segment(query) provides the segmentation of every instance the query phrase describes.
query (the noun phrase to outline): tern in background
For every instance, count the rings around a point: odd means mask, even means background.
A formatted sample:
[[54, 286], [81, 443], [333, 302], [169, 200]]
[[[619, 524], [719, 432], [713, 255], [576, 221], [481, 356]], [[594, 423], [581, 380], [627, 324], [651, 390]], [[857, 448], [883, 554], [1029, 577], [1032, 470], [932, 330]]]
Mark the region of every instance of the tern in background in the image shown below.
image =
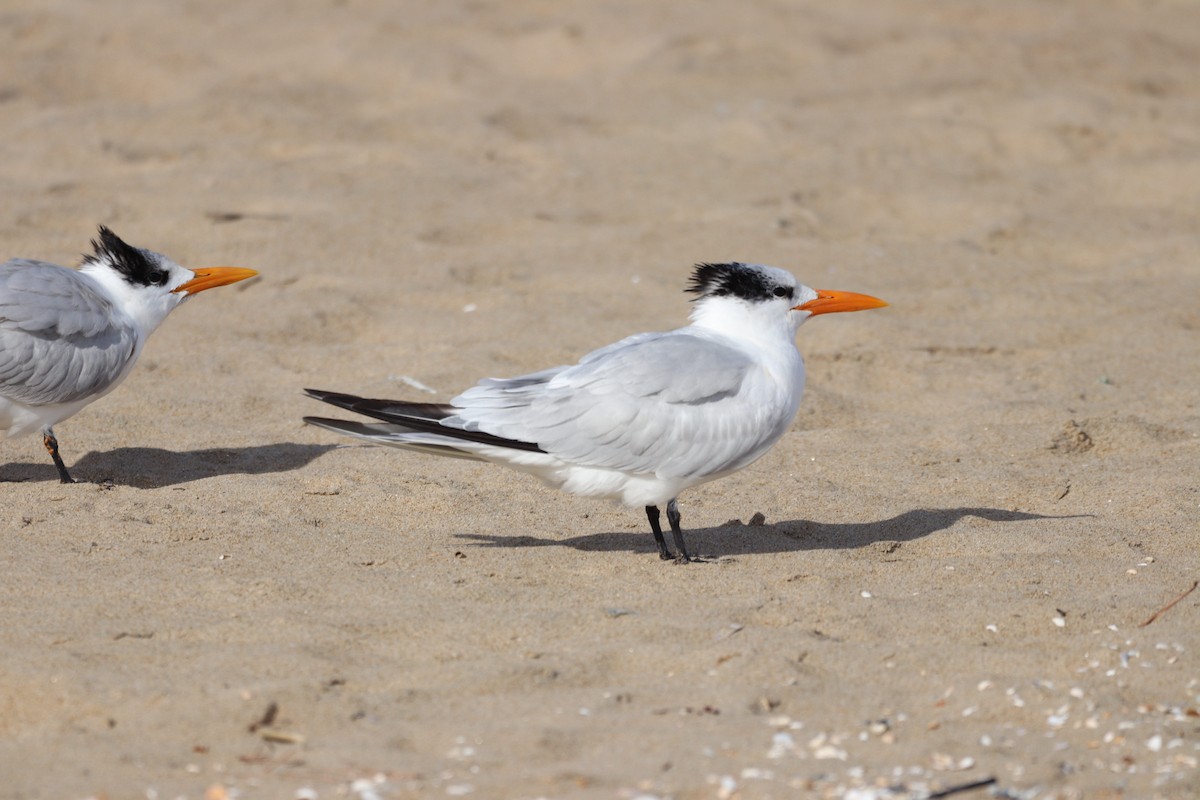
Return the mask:
[[665, 503], [677, 561], [688, 562], [676, 498], [682, 490], [739, 471], [763, 455], [788, 430], [798, 409], [805, 380], [804, 366], [794, 338], [801, 323], [818, 314], [869, 309], [888, 305], [877, 298], [849, 292], [814, 290], [797, 282], [787, 271], [763, 265], [738, 263], [697, 264], [687, 291], [696, 295], [690, 326], [667, 332], [636, 334], [584, 356], [577, 365], [557, 367], [511, 379], [485, 379], [444, 405], [364, 398], [334, 392], [306, 390], [311, 397], [377, 420], [371, 423], [305, 416], [308, 423], [380, 444], [434, 454], [495, 462], [532, 474], [551, 486], [577, 495], [612, 498], [632, 507], [644, 507], [662, 559], [672, 558], [661, 530], [659, 506]]
[[100, 227], [93, 254], [85, 256], [78, 270], [36, 260], [14, 259], [0, 265], [0, 439], [39, 431], [63, 483], [74, 483], [59, 454], [53, 426], [114, 389], [128, 376], [150, 335], [174, 308], [198, 292], [255, 276], [255, 270], [230, 267], [188, 269], [160, 254], [126, 244], [105, 226]]

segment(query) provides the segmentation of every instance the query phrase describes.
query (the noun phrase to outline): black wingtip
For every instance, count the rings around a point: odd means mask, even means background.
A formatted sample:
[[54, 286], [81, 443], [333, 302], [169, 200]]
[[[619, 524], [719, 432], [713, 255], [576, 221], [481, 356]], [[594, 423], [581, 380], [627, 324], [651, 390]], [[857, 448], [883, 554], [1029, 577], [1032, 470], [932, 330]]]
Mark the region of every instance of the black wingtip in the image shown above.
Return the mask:
[[[341, 393], [310, 389], [305, 389], [306, 395], [340, 408], [367, 416], [412, 432], [434, 433], [450, 438], [507, 448], [535, 452], [545, 452], [535, 443], [509, 439], [483, 432], [443, 426], [440, 421], [455, 414], [455, 409], [448, 405], [365, 398]], [[346, 422], [318, 417], [303, 417], [306, 423], [356, 435], [360, 434], [349, 429]]]
[[385, 423], [369, 423], [312, 416], [306, 416], [301, 419], [305, 424], [324, 429], [344, 435], [371, 440], [377, 440], [392, 434], [405, 432]]
[[356, 410], [355, 405], [365, 399], [358, 396], [349, 394], [325, 390], [321, 390], [306, 388], [304, 391], [308, 397], [348, 410]]

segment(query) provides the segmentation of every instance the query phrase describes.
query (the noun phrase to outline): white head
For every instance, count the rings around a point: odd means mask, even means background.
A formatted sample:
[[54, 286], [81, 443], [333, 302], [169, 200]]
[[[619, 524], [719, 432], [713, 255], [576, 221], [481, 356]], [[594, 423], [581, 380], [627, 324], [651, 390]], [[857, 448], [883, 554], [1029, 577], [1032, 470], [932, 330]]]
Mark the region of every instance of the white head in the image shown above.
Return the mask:
[[100, 226], [98, 240], [91, 241], [95, 252], [84, 256], [80, 270], [105, 288], [112, 299], [149, 335], [174, 308], [191, 296], [207, 289], [239, 281], [257, 274], [254, 270], [230, 267], [217, 267], [192, 270], [184, 267], [161, 254], [127, 244], [107, 227]]
[[831, 290], [816, 290], [799, 283], [788, 271], [765, 265], [733, 262], [720, 264], [706, 263], [697, 264], [691, 278], [692, 283], [685, 291], [696, 294], [692, 320], [715, 327], [742, 329], [747, 325], [778, 327], [785, 325], [789, 335], [793, 337], [801, 324], [811, 317], [823, 313], [862, 310], [887, 306], [886, 302], [867, 295]]

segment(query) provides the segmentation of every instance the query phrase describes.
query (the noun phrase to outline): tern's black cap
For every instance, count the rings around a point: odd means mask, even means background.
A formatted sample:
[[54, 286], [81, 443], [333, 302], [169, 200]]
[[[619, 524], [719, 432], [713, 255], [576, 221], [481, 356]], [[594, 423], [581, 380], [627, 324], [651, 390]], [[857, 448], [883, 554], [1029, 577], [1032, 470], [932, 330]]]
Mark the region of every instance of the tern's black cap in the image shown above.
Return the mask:
[[124, 276], [131, 284], [146, 286], [163, 286], [170, 277], [154, 253], [128, 244], [121, 239], [108, 227], [101, 225], [99, 229], [99, 238], [91, 241], [95, 253], [84, 256], [84, 264], [106, 262]]
[[729, 263], [698, 263], [691, 277], [691, 283], [684, 291], [696, 294], [696, 300], [714, 297], [735, 297], [751, 302], [760, 302], [782, 297], [793, 298], [795, 289], [794, 285], [780, 280], [777, 274], [781, 271], [754, 264], [733, 262]]

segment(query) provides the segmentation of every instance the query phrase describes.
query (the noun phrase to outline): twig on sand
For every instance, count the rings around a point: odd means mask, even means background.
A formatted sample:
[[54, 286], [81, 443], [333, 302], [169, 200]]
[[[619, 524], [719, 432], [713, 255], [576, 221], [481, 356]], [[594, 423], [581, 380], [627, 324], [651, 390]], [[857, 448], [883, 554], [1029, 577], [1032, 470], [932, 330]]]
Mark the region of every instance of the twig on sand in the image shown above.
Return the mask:
[[278, 704], [275, 702], [270, 702], [261, 718], [249, 726], [248, 732], [253, 733], [257, 732], [260, 728], [267, 728], [273, 725], [278, 712]]
[[957, 794], [993, 785], [998, 781], [993, 775], [987, 778], [966, 783], [940, 790], [926, 796], [928, 800], [935, 800], [939, 798], [945, 798]]
[[1140, 627], [1146, 627], [1152, 623], [1162, 614], [1169, 610], [1185, 598], [1200, 586], [1200, 580], [1196, 580], [1190, 587], [1157, 611], [1144, 621], [1137, 626]]

